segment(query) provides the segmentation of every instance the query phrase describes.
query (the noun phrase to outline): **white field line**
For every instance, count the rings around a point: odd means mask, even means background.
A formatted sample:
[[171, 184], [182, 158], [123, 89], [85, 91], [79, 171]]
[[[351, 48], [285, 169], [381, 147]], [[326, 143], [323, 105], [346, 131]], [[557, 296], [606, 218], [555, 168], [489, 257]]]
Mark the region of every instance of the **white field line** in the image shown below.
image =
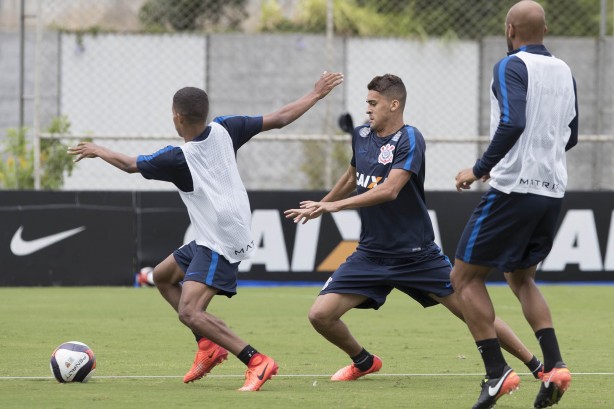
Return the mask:
[[[430, 373], [408, 373], [404, 374], [369, 374], [368, 377], [457, 377], [478, 377], [483, 376], [483, 373]], [[145, 375], [128, 375], [124, 376], [118, 375], [100, 376], [94, 375], [91, 379], [162, 379], [181, 378], [184, 376], [168, 375], [153, 376]], [[280, 374], [274, 376], [278, 378], [329, 378], [332, 374]], [[51, 376], [0, 376], [0, 380], [34, 380], [55, 379]], [[573, 376], [614, 376], [614, 372], [598, 372], [592, 373], [572, 372]], [[243, 378], [244, 374], [230, 375], [210, 375], [206, 378]], [[519, 375], [531, 375], [528, 373], [519, 373]]]

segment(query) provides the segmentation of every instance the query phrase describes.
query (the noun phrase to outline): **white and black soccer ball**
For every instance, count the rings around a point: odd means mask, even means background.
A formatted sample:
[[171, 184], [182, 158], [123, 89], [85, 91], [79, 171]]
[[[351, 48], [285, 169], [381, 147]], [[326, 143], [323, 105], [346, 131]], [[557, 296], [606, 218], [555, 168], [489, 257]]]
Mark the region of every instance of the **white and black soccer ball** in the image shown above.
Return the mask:
[[143, 287], [151, 287], [155, 285], [153, 278], [153, 274], [154, 268], [152, 267], [144, 267], [137, 273], [136, 282], [136, 286]]
[[50, 363], [51, 371], [57, 381], [61, 383], [76, 382], [86, 382], [90, 379], [96, 368], [96, 359], [93, 351], [86, 344], [76, 341], [70, 341], [62, 344], [54, 350], [51, 356]]

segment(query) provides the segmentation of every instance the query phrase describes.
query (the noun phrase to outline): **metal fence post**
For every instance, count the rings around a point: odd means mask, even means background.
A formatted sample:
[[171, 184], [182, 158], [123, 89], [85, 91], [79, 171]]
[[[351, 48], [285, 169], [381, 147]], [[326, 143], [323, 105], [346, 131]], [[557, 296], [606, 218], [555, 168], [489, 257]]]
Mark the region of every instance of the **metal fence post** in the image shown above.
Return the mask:
[[[331, 109], [331, 101], [328, 97], [325, 101], [326, 110], [325, 111], [325, 123], [324, 130], [327, 137], [327, 145], [325, 150], [326, 154], [325, 163], [325, 176], [324, 180], [326, 189], [331, 189], [333, 184], [333, 170], [332, 159], [333, 146], [331, 120], [332, 116]], [[326, 36], [326, 62], [327, 70], [332, 69], [333, 60], [334, 20], [334, 7], [333, 0], [327, 0]]]
[[42, 5], [41, 0], [37, 0], [36, 26], [35, 59], [34, 103], [33, 139], [33, 154], [34, 190], [40, 190], [41, 186], [41, 177], [40, 156], [41, 150], [40, 141], [41, 111], [40, 107], [41, 101], [41, 75], [42, 53], [42, 36], [43, 26]]

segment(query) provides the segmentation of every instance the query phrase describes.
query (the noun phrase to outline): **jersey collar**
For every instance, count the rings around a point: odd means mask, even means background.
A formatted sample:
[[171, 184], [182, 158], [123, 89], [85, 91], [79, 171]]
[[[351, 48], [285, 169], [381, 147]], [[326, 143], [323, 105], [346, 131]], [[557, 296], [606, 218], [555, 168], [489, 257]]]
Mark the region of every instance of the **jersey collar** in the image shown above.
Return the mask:
[[205, 140], [209, 135], [211, 131], [211, 126], [207, 126], [203, 132], [191, 141], [196, 142], [197, 142]]
[[543, 55], [548, 56], [552, 56], [551, 54], [546, 48], [543, 44], [532, 44], [530, 45], [526, 45], [514, 50], [510, 52], [508, 52], [508, 56], [513, 55], [521, 51], [524, 51], [529, 53]]

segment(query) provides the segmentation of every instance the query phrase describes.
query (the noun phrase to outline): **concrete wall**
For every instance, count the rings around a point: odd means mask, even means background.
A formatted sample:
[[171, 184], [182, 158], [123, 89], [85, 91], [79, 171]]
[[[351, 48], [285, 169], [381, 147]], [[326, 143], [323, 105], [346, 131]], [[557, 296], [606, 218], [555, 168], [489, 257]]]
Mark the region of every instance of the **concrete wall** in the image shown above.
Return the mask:
[[[3, 138], [7, 128], [16, 128], [19, 123], [19, 66], [20, 62], [19, 35], [15, 33], [0, 33], [0, 143]], [[42, 52], [44, 64], [40, 72], [41, 88], [40, 92], [41, 102], [40, 106], [42, 123], [47, 124], [60, 113], [59, 102], [59, 91], [58, 72], [60, 59], [59, 54], [59, 33], [46, 33], [42, 38]], [[27, 126], [31, 127], [33, 123], [34, 113], [35, 63], [36, 59], [35, 46], [35, 34], [29, 33], [25, 38], [25, 51], [24, 66], [25, 71], [24, 84], [24, 94], [27, 98], [24, 102], [24, 121]]]
[[[345, 110], [352, 113], [357, 125], [365, 118], [366, 85], [373, 76], [389, 72], [402, 76], [408, 89], [406, 121], [420, 129], [426, 138], [444, 137], [454, 139], [488, 134], [489, 90], [493, 63], [505, 55], [506, 47], [502, 38], [490, 38], [480, 42], [409, 41], [396, 39], [334, 39], [331, 61], [327, 61], [325, 36], [289, 34], [143, 35], [104, 34], [79, 36], [50, 32], [45, 34], [41, 55], [41, 87], [43, 128], [55, 114], [68, 115], [74, 133], [129, 135], [167, 135], [170, 143], [178, 144], [170, 114], [171, 97], [177, 89], [188, 85], [206, 88], [211, 98], [211, 117], [230, 114], [257, 115], [269, 113], [308, 92], [324, 69], [344, 71], [346, 83], [295, 123], [283, 130], [285, 134], [324, 134], [329, 129], [336, 133], [336, 117]], [[578, 83], [581, 117], [580, 134], [614, 134], [614, 38], [601, 43], [594, 39], [568, 38], [548, 38], [547, 45], [553, 53], [569, 62]], [[247, 186], [252, 189], [297, 189], [306, 186], [300, 169], [305, 159], [301, 146], [276, 142], [249, 144], [239, 152], [239, 164]], [[570, 153], [570, 189], [614, 188], [613, 143], [582, 143]], [[0, 32], [0, 141], [6, 128], [18, 125], [18, 34]], [[473, 163], [485, 147], [461, 142], [452, 144], [429, 143], [427, 188], [432, 189], [452, 189], [450, 174]], [[67, 181], [66, 188], [78, 189], [90, 185], [92, 173], [109, 184], [97, 188], [158, 188], [158, 185], [131, 177], [127, 179], [102, 164], [79, 165], [74, 176]], [[33, 95], [35, 50], [33, 37], [28, 35], [26, 47], [26, 94]], [[116, 148], [135, 153], [149, 153], [160, 145], [160, 140], [136, 145], [114, 144]], [[33, 103], [26, 103], [26, 124], [32, 124]]]

